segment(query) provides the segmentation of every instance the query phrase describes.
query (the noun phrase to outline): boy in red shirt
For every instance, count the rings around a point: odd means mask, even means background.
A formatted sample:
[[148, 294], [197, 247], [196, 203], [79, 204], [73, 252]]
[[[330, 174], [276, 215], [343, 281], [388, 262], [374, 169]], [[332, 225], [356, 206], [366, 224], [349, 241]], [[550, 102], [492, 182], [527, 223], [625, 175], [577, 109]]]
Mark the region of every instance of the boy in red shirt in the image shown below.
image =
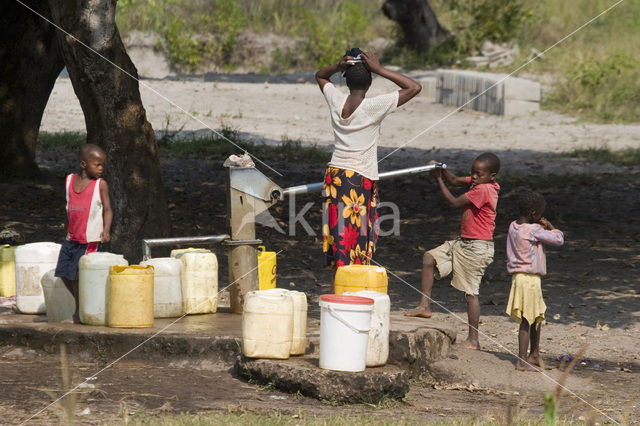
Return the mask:
[[[495, 179], [500, 167], [500, 159], [494, 153], [484, 153], [477, 157], [472, 164], [471, 177], [457, 177], [447, 169], [434, 169], [433, 174], [446, 201], [451, 207], [463, 209], [461, 220], [460, 237], [424, 253], [421, 282], [422, 296], [418, 307], [404, 314], [408, 316], [430, 318], [432, 314], [430, 310], [430, 298], [434, 278], [443, 278], [453, 272], [451, 284], [457, 289], [465, 292], [467, 304], [469, 328], [468, 337], [462, 344], [469, 349], [480, 349], [478, 334], [479, 316], [480, 318], [479, 290], [480, 282], [487, 267], [493, 260], [494, 251], [493, 234], [495, 226], [496, 209], [500, 187]], [[453, 186], [470, 186], [469, 191], [457, 197], [452, 195], [446, 184]]]
[[79, 150], [80, 172], [76, 174], [69, 174], [66, 179], [65, 186], [67, 205], [67, 236], [63, 242], [60, 252], [55, 272], [55, 277], [61, 277], [65, 285], [74, 297], [76, 306], [72, 321], [79, 324], [79, 292], [78, 271], [80, 256], [97, 251], [100, 242], [110, 242], [110, 229], [113, 215], [111, 210], [108, 186], [102, 175], [106, 161], [106, 154], [99, 146], [92, 144], [85, 144]]

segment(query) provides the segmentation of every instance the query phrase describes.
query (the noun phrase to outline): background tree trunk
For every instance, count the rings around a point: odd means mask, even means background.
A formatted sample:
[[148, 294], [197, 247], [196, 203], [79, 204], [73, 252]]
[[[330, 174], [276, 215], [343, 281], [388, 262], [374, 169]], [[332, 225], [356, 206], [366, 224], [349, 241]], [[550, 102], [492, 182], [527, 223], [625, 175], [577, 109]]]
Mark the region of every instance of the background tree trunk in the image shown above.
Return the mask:
[[137, 70], [126, 52], [115, 23], [116, 0], [49, 0], [54, 22], [82, 42], [137, 79], [131, 77], [72, 38], [58, 32], [59, 45], [74, 89], [84, 113], [87, 131], [87, 142], [102, 146], [108, 156], [105, 177], [109, 185], [114, 215], [112, 251], [122, 253], [131, 262], [137, 262], [142, 256], [140, 241], [144, 238], [168, 236], [169, 232], [168, 213], [154, 133], [142, 104], [139, 90]]
[[[2, 157], [0, 163], [0, 175], [22, 177], [32, 177], [37, 175], [38, 169], [35, 159], [36, 143], [43, 113], [56, 79], [65, 65], [58, 49], [54, 27], [15, 1], [3, 1], [0, 16], [0, 142]], [[46, 0], [33, 0], [26, 3], [45, 16], [50, 16], [49, 7]]]
[[441, 26], [433, 10], [427, 0], [386, 0], [382, 7], [383, 13], [390, 19], [396, 21], [399, 25], [403, 33], [403, 43], [416, 49], [427, 50], [443, 42], [449, 37], [449, 31]]

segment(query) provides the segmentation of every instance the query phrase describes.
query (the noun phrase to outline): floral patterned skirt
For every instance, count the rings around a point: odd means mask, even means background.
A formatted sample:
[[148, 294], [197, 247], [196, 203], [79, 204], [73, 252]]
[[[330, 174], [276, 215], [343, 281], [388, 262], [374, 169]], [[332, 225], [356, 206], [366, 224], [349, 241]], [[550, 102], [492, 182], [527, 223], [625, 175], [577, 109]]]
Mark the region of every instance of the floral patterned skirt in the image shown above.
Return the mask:
[[323, 240], [324, 266], [332, 266], [336, 267], [352, 264], [370, 264], [379, 232], [377, 206], [379, 202], [377, 181], [369, 179], [353, 171], [329, 166], [326, 171], [324, 181], [323, 190], [326, 200], [323, 204]]

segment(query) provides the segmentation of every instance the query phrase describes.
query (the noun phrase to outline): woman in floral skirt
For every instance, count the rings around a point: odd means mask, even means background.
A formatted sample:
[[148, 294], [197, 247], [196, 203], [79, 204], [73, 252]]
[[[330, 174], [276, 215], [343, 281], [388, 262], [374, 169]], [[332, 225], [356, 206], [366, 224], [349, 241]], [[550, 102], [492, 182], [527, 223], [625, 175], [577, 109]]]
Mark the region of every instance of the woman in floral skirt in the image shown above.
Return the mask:
[[[377, 148], [380, 136], [380, 124], [386, 116], [418, 94], [421, 89], [420, 84], [406, 76], [383, 67], [374, 54], [355, 48], [348, 51], [338, 64], [326, 66], [316, 73], [316, 79], [329, 107], [335, 140], [334, 153], [325, 173], [324, 186], [323, 243], [324, 265], [336, 267], [351, 264], [370, 264], [379, 232], [377, 211], [378, 202], [378, 185]], [[372, 72], [397, 84], [401, 90], [369, 98], [364, 98], [372, 82]], [[330, 82], [330, 77], [337, 72], [343, 72], [350, 93], [344, 94]]]

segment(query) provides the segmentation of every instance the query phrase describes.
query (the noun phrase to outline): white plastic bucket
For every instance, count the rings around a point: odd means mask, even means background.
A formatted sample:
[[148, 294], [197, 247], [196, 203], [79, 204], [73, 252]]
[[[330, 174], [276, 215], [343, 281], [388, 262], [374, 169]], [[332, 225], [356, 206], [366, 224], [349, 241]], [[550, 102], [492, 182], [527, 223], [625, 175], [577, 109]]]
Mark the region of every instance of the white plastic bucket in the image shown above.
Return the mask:
[[371, 314], [374, 303], [373, 299], [356, 296], [351, 296], [327, 294], [322, 296], [319, 304], [321, 308], [320, 346], [319, 368], [340, 371], [356, 372], [365, 370], [367, 349], [371, 319]]
[[164, 257], [160, 258], [154, 258], [140, 263], [141, 266], [150, 265], [154, 267], [154, 318], [180, 317], [183, 313], [183, 302], [181, 284], [182, 263], [179, 259], [170, 257]]
[[278, 288], [261, 290], [262, 293], [271, 294], [284, 295], [291, 298], [293, 303], [293, 317], [292, 342], [290, 352], [291, 355], [302, 355], [305, 353], [307, 340], [306, 341], [307, 318], [308, 306], [306, 294], [302, 292], [289, 290]]
[[243, 354], [248, 357], [257, 358], [288, 359], [290, 354], [293, 330], [293, 298], [284, 293], [264, 291], [253, 291], [246, 293], [242, 317], [242, 324]]
[[14, 253], [16, 277], [16, 305], [20, 312], [26, 314], [44, 314], [46, 310], [44, 295], [41, 283], [42, 278], [46, 272], [56, 267], [61, 245], [53, 242], [41, 242], [22, 245], [17, 247]]
[[79, 261], [79, 312], [80, 320], [83, 324], [96, 325], [108, 325], [108, 320], [107, 316], [108, 310], [109, 267], [116, 265], [128, 265], [127, 261], [122, 255], [106, 252], [94, 252], [81, 257]]
[[350, 295], [370, 298], [374, 300], [374, 306], [372, 312], [366, 360], [366, 366], [371, 367], [382, 366], [386, 364], [389, 353], [390, 306], [390, 299], [388, 294], [375, 291], [365, 290], [354, 292], [345, 292], [344, 295]]
[[73, 296], [66, 287], [62, 279], [55, 276], [55, 268], [44, 274], [41, 282], [43, 289], [46, 307], [47, 322], [60, 322], [67, 319], [71, 319], [75, 311], [76, 306], [75, 301]]

